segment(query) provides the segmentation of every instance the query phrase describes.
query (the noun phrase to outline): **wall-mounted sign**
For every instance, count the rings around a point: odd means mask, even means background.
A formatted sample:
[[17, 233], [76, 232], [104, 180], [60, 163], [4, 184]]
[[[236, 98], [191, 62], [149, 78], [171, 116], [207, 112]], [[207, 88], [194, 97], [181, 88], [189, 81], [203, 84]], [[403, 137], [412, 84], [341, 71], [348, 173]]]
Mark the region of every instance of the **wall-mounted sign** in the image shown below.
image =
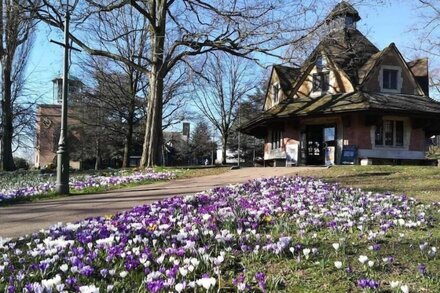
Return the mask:
[[343, 147], [341, 159], [341, 164], [346, 165], [354, 165], [356, 162], [358, 155], [358, 153], [357, 146], [353, 145], [347, 145]]

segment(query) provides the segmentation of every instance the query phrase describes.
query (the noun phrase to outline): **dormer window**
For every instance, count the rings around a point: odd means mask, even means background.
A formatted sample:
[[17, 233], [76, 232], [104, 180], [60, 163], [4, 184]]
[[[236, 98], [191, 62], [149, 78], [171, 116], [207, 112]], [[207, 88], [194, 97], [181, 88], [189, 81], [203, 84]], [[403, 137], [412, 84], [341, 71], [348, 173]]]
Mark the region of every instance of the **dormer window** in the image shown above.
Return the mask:
[[313, 92], [327, 92], [329, 89], [329, 72], [321, 72], [313, 74]]
[[402, 84], [401, 69], [399, 66], [383, 65], [380, 72], [379, 79], [382, 93], [383, 92], [399, 93], [401, 92]]
[[383, 88], [386, 89], [397, 90], [397, 78], [398, 70], [388, 69], [383, 69]]

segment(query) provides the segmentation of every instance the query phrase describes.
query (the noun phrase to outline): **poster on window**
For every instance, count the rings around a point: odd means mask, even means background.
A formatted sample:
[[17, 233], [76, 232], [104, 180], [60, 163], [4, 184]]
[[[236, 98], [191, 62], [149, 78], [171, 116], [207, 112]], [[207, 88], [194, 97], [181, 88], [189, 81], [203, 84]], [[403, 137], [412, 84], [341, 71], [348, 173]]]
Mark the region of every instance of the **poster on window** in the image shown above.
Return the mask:
[[290, 145], [286, 145], [286, 166], [298, 165], [298, 144], [288, 144]]

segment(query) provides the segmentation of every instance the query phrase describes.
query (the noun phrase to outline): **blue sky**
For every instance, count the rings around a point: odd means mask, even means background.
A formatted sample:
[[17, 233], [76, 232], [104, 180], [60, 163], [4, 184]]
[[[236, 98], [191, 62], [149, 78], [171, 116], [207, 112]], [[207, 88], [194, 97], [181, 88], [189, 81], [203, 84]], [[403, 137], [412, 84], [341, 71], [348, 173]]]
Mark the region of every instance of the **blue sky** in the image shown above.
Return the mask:
[[[388, 46], [391, 42], [395, 43], [407, 59], [411, 59], [414, 53], [409, 49], [414, 38], [413, 34], [409, 32], [411, 27], [415, 24], [417, 16], [419, 12], [414, 8], [415, 0], [388, 0], [389, 4], [377, 6], [367, 5], [361, 5], [356, 7], [361, 15], [362, 19], [358, 24], [358, 28], [380, 49]], [[28, 71], [29, 82], [28, 86], [34, 94], [41, 97], [40, 103], [52, 103], [52, 87], [51, 80], [61, 72], [63, 50], [59, 46], [49, 42], [50, 39], [62, 41], [63, 37], [61, 32], [55, 29], [49, 31], [43, 24], [35, 41], [35, 47], [29, 62]], [[80, 71], [75, 63], [72, 67], [73, 74]], [[85, 53], [73, 53], [77, 55]]]

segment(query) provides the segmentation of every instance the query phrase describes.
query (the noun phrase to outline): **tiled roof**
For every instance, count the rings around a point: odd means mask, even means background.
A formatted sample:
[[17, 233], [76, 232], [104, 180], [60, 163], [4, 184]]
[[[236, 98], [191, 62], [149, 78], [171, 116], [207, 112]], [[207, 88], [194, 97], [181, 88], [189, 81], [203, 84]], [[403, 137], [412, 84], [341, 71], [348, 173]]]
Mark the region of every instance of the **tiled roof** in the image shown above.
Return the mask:
[[265, 122], [279, 118], [296, 117], [316, 115], [321, 115], [370, 110], [375, 110], [405, 113], [417, 114], [440, 115], [440, 102], [434, 100], [426, 96], [422, 96], [399, 94], [391, 94], [360, 92], [329, 95], [325, 95], [317, 98], [303, 97], [292, 100], [292, 99], [284, 101], [273, 107], [247, 123], [241, 127], [241, 131], [247, 133], [251, 133], [253, 128], [260, 125]]

